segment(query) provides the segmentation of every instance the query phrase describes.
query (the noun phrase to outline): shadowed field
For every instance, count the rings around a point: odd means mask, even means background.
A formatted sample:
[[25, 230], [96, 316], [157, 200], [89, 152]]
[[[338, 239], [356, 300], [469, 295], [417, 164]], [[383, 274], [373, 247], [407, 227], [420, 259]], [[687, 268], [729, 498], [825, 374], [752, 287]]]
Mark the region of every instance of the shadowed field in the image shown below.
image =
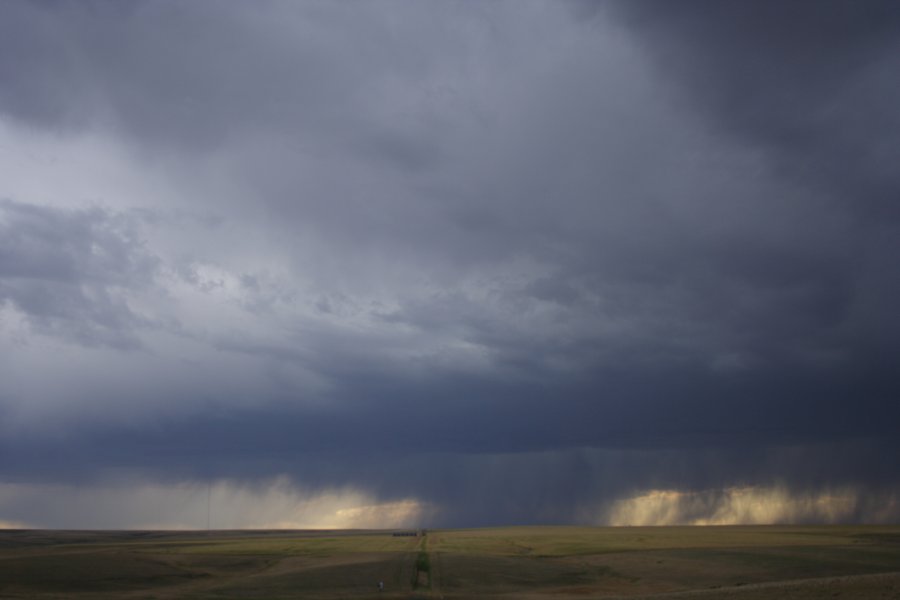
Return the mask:
[[[900, 599], [900, 526], [888, 527], [713, 527], [613, 528], [535, 527], [429, 531], [426, 536], [396, 537], [385, 531], [243, 531], [195, 532], [62, 532], [19, 530], [0, 531], [0, 598], [360, 598], [566, 598], [623, 597], [730, 598], [749, 600], [768, 598], [819, 598], [826, 597]], [[377, 582], [384, 582], [384, 592], [378, 592]]]

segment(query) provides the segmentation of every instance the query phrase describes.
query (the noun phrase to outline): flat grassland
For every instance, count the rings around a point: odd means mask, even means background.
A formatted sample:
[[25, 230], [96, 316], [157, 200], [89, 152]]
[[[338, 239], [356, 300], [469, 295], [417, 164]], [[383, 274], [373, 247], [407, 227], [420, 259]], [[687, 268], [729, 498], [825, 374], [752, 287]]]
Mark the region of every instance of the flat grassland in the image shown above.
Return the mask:
[[152, 599], [199, 598], [515, 598], [550, 599], [607, 597], [756, 600], [766, 598], [804, 599], [821, 598], [900, 599], [900, 526], [756, 526], [748, 527], [520, 527], [480, 529], [430, 530], [423, 536], [393, 536], [391, 531], [306, 531], [116, 532], [0, 530], [0, 598]]

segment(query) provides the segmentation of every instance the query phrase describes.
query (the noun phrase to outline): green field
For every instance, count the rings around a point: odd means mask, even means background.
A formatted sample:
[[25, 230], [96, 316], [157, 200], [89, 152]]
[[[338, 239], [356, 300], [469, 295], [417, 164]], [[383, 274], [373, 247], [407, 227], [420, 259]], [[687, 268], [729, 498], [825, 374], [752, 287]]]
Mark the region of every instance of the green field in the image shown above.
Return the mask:
[[857, 598], [900, 599], [900, 526], [858, 527], [636, 527], [632, 528], [528, 527], [428, 531], [425, 536], [395, 537], [388, 531], [77, 532], [20, 530], [0, 530], [0, 598], [224, 598], [556, 598], [645, 597], [762, 599], [767, 598]]

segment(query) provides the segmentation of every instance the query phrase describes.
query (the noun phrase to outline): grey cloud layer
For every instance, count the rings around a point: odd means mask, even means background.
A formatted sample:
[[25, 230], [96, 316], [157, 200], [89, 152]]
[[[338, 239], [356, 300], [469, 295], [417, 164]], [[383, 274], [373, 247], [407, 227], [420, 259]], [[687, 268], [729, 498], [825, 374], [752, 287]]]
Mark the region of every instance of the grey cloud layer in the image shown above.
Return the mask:
[[133, 329], [147, 324], [130, 310], [124, 297], [132, 290], [139, 292], [152, 278], [156, 261], [141, 245], [128, 221], [100, 210], [65, 211], [8, 201], [0, 201], [0, 300], [11, 303], [23, 313], [36, 330], [62, 336], [85, 345], [107, 344], [126, 349], [140, 344]]
[[900, 87], [895, 76], [900, 52], [900, 9], [894, 2], [871, 0], [857, 6], [841, 0], [821, 2], [801, 1], [784, 7], [772, 2], [669, 3], [646, 0], [617, 3], [614, 11], [643, 36], [660, 65], [697, 105], [728, 131], [763, 147], [777, 159], [778, 170], [813, 188], [817, 194], [839, 201], [852, 217], [898, 220], [896, 194], [900, 181], [892, 165], [896, 139], [900, 131], [900, 119], [895, 108], [900, 92]]
[[[839, 483], [874, 488], [895, 486], [897, 363], [900, 287], [892, 259], [897, 240], [896, 117], [896, 11], [891, 3], [676, 3], [635, 2], [592, 5], [539, 3], [336, 5], [332, 3], [176, 3], [6, 4], [0, 22], [0, 115], [12, 140], [39, 132], [73, 144], [90, 136], [117, 140], [134, 186], [155, 191], [150, 202], [124, 195], [95, 201], [91, 173], [77, 190], [57, 189], [49, 203], [8, 185], [0, 205], [0, 301], [3, 307], [0, 414], [17, 425], [1, 427], [2, 477], [25, 481], [94, 478], [125, 468], [160, 478], [292, 476], [308, 485], [358, 485], [387, 498], [414, 495], [447, 506], [446, 522], [567, 520], [587, 501], [608, 503], [622, 493], [654, 487], [697, 489], [778, 481], [821, 490]], [[53, 177], [51, 163], [33, 178]], [[48, 388], [47, 371], [64, 383]]]

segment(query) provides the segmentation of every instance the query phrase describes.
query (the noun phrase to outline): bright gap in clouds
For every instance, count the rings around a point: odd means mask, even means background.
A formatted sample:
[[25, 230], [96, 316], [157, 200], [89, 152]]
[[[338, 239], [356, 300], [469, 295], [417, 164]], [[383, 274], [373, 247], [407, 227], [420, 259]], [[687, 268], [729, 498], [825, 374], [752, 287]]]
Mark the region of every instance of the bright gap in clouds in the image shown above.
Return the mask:
[[361, 491], [350, 488], [310, 491], [299, 489], [285, 479], [279, 478], [262, 484], [245, 485], [232, 481], [205, 482], [118, 484], [84, 487], [72, 485], [0, 484], [0, 511], [7, 519], [0, 522], [0, 528], [69, 528], [76, 521], [79, 529], [203, 530], [209, 526], [214, 529], [360, 529], [416, 527], [432, 518], [436, 509], [414, 498], [381, 500]]
[[[82, 529], [204, 530], [208, 525], [214, 529], [383, 529], [431, 526], [441, 522], [441, 506], [414, 497], [380, 498], [351, 486], [313, 491], [298, 487], [286, 477], [248, 484], [230, 480], [130, 484], [122, 482], [93, 486], [0, 483], [0, 528], [70, 528], [74, 519]], [[655, 489], [600, 504], [598, 508], [579, 511], [573, 520], [589, 526], [692, 526], [865, 523], [876, 524], [891, 523], [900, 510], [900, 496], [893, 490], [874, 492], [847, 487], [833, 490], [794, 491], [778, 486], [740, 486], [698, 491]]]
[[666, 489], [651, 490], [615, 502], [603, 520], [604, 524], [616, 526], [730, 525], [755, 525], [813, 523], [835, 524], [853, 522], [861, 522], [873, 524], [890, 523], [900, 506], [896, 493], [865, 495], [852, 488], [812, 492], [793, 492], [780, 487], [745, 486], [695, 492]]

